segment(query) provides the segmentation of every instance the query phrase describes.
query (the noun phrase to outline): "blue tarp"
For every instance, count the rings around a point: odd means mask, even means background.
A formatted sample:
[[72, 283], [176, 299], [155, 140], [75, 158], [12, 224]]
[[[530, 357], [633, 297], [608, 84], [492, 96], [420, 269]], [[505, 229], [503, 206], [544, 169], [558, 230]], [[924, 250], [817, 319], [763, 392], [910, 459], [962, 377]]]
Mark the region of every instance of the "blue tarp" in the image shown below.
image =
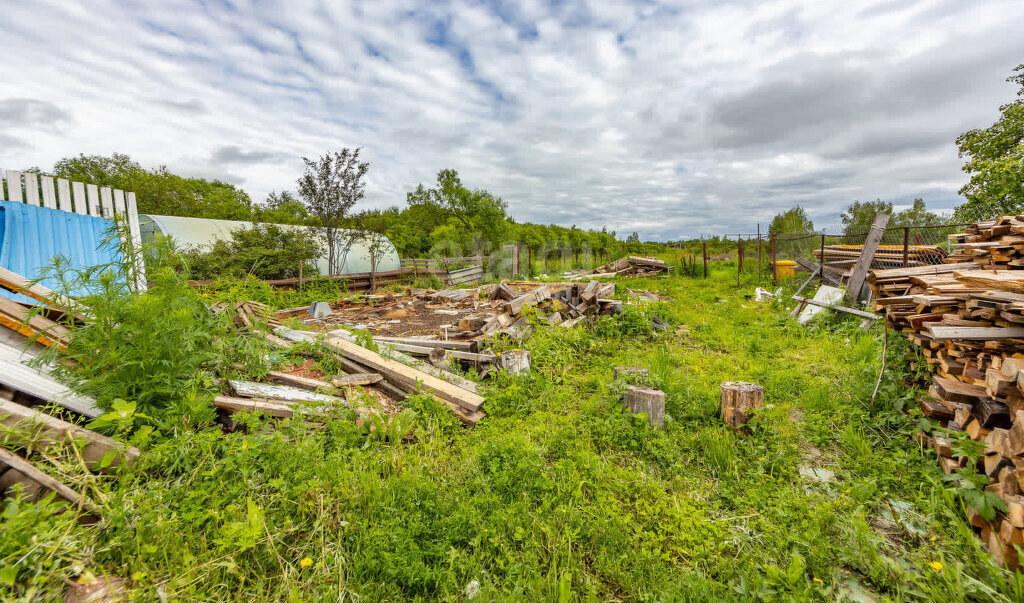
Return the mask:
[[[111, 219], [95, 217], [54, 209], [33, 206], [17, 202], [0, 201], [0, 265], [29, 279], [37, 279], [40, 275], [40, 269], [53, 264], [55, 257], [62, 256], [68, 259], [70, 267], [79, 269], [119, 261], [121, 256], [116, 250], [101, 246], [106, 232], [114, 225]], [[12, 293], [0, 288], [0, 294], [15, 301], [33, 303], [29, 297]], [[39, 283], [54, 289], [55, 282], [45, 279]], [[71, 295], [82, 295], [87, 291], [71, 291]]]

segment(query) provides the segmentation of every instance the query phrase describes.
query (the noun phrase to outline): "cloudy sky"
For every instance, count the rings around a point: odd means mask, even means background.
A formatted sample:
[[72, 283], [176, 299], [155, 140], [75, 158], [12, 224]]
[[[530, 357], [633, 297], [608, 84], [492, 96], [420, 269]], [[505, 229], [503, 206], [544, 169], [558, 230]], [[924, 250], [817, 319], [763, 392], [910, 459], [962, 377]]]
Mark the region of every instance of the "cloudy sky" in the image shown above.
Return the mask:
[[920, 195], [935, 209], [953, 207], [963, 178], [954, 140], [963, 130], [989, 125], [1016, 91], [1005, 79], [1024, 58], [1024, 6], [1020, 0], [849, 0], [521, 1], [327, 1], [165, 0], [139, 1], [0, 0], [5, 48], [0, 80], [0, 168], [51, 167], [57, 158], [79, 154], [126, 152], [147, 166], [163, 164], [180, 173], [237, 183], [259, 201], [271, 190], [294, 189], [303, 157], [346, 146], [362, 146], [371, 168], [365, 205], [404, 204], [405, 193], [443, 168], [457, 168], [466, 184], [501, 195], [519, 220], [639, 232], [650, 240], [751, 230], [794, 203], [806, 207], [817, 226], [838, 224], [838, 213], [853, 200], [883, 199], [905, 204]]

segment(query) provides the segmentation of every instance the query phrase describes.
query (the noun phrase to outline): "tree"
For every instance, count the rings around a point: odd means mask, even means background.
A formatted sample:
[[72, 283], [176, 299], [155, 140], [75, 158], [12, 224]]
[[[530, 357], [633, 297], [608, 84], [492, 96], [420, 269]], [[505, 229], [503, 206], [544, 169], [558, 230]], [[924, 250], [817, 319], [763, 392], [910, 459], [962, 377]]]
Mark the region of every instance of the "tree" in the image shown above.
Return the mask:
[[215, 180], [182, 177], [172, 173], [163, 165], [149, 171], [125, 154], [115, 153], [108, 157], [97, 155], [83, 155], [61, 159], [55, 163], [53, 173], [57, 177], [135, 192], [140, 213], [239, 220], [253, 220], [253, 203], [247, 194], [233, 185]]
[[911, 207], [907, 209], [897, 212], [890, 221], [889, 226], [896, 227], [930, 226], [942, 224], [944, 220], [940, 216], [927, 210], [925, 202], [922, 198], [915, 198]]
[[317, 238], [306, 236], [305, 229], [269, 224], [236, 229], [228, 240], [220, 239], [209, 245], [188, 249], [184, 253], [192, 277], [200, 280], [213, 279], [224, 276], [240, 277], [251, 274], [261, 279], [293, 278], [298, 276], [300, 263], [306, 275], [315, 275], [317, 270], [315, 261], [323, 253]]
[[456, 170], [443, 169], [438, 172], [435, 188], [426, 188], [421, 184], [406, 196], [409, 207], [421, 207], [436, 219], [442, 215], [445, 219], [454, 218], [469, 233], [471, 252], [482, 254], [499, 245], [509, 226], [506, 212], [508, 203], [484, 190], [471, 190], [464, 186]]
[[862, 235], [868, 232], [878, 213], [893, 215], [893, 206], [891, 202], [885, 202], [878, 199], [872, 202], [864, 202], [856, 201], [848, 207], [846, 211], [841, 214], [841, 218], [845, 235]]
[[808, 234], [814, 232], [814, 228], [813, 223], [807, 215], [805, 210], [798, 206], [796, 206], [776, 215], [773, 219], [769, 227], [769, 234]]
[[343, 235], [343, 226], [350, 210], [365, 194], [365, 176], [370, 166], [369, 162], [359, 162], [360, 148], [352, 149], [344, 148], [333, 153], [328, 152], [315, 161], [304, 157], [305, 171], [298, 181], [299, 194], [316, 224], [323, 228], [328, 254], [328, 270], [330, 275], [336, 274], [339, 267], [337, 263], [352, 245], [351, 237]]
[[955, 215], [956, 220], [978, 221], [1006, 214], [1016, 214], [1024, 210], [1024, 63], [1012, 70], [1017, 74], [1006, 79], [1021, 86], [1017, 93], [1018, 99], [1000, 107], [1001, 114], [998, 120], [986, 129], [973, 129], [958, 137], [959, 156], [969, 158], [961, 169], [971, 175], [970, 181], [960, 189], [959, 193], [967, 198], [967, 202], [956, 208]]
[[270, 192], [263, 204], [254, 206], [253, 221], [277, 224], [308, 224], [311, 218], [307, 207], [289, 191], [284, 191], [280, 193]]

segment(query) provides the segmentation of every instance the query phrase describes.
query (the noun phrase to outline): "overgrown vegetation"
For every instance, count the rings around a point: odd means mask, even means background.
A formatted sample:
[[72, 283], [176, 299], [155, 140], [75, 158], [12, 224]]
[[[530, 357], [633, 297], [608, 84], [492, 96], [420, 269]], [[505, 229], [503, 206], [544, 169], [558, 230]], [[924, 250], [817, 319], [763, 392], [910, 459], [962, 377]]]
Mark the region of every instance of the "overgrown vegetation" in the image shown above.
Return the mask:
[[259, 279], [281, 279], [298, 277], [301, 270], [305, 276], [312, 278], [318, 274], [316, 259], [322, 256], [323, 249], [318, 232], [300, 227], [292, 227], [269, 224], [258, 224], [233, 231], [229, 240], [219, 240], [208, 246], [188, 249], [183, 260], [188, 265], [192, 278], [199, 280], [211, 280], [223, 277], [243, 277], [251, 275]]
[[[862, 333], [848, 320], [831, 318], [808, 330], [793, 323], [779, 303], [747, 300], [752, 274], [737, 289], [733, 266], [716, 264], [711, 278], [631, 279], [627, 285], [673, 296], [672, 302], [633, 308], [590, 329], [541, 329], [524, 344], [533, 354], [534, 370], [524, 377], [501, 376], [486, 388], [488, 418], [469, 431], [432, 399], [412, 395], [399, 419], [370, 433], [347, 409], [318, 414], [313, 421], [245, 418], [246, 430], [227, 434], [208, 424], [198, 406], [208, 402], [207, 368], [258, 356], [200, 312], [197, 297], [172, 277], [126, 303], [94, 300], [90, 306], [111, 333], [81, 330], [81, 348], [114, 344], [116, 350], [72, 371], [87, 385], [98, 380], [143, 413], [166, 412], [162, 427], [139, 438], [146, 419], [111, 426], [143, 448], [142, 462], [110, 479], [90, 479], [104, 521], [96, 527], [80, 526], [50, 503], [6, 502], [0, 518], [0, 592], [5, 599], [59, 597], [67, 580], [110, 574], [131, 578], [131, 594], [139, 599], [258, 600], [554, 599], [837, 600], [867, 593], [877, 600], [1021, 600], [1024, 581], [995, 567], [964, 521], [961, 495], [947, 484], [930, 451], [922, 451], [908, 438], [920, 423], [906, 413], [916, 393], [901, 383], [908, 369], [902, 345], [890, 345], [889, 370], [873, 409], [867, 407], [880, 364], [880, 332]], [[643, 418], [622, 413], [610, 366], [648, 367], [650, 383], [666, 392], [666, 429], [653, 433]], [[764, 385], [768, 402], [745, 434], [726, 430], [717, 417], [719, 383], [741, 379]], [[170, 383], [144, 405], [134, 345], [159, 362], [149, 367]], [[152, 324], [138, 312], [167, 303], [186, 326]], [[278, 356], [283, 363], [313, 360], [326, 371], [337, 371], [330, 357]], [[194, 328], [195, 360], [182, 359], [177, 348]], [[222, 289], [219, 295], [245, 300], [253, 288]], [[801, 468], [829, 469], [833, 479], [807, 478]], [[669, 323], [667, 330], [652, 329], [652, 315]], [[170, 421], [185, 408], [193, 420]], [[149, 341], [156, 327], [168, 341]], [[263, 371], [254, 361], [242, 374]]]

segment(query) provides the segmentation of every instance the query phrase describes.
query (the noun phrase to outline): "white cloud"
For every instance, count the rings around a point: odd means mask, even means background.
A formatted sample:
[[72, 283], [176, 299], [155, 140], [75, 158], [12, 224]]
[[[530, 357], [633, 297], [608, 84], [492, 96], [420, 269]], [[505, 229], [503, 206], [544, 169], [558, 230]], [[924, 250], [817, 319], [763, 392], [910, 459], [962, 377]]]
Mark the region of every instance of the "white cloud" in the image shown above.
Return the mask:
[[98, 0], [84, 4], [47, 0], [5, 4], [5, 75], [0, 81], [0, 105], [28, 118], [0, 122], [0, 167], [44, 166], [75, 153], [127, 152], [143, 163], [240, 183], [257, 200], [272, 190], [293, 189], [304, 157], [345, 146], [361, 146], [372, 163], [366, 202], [377, 206], [404, 203], [405, 192], [447, 166], [459, 170], [465, 182], [503, 196], [518, 219], [608, 228], [655, 238], [747, 231], [797, 202], [820, 224], [835, 224], [839, 211], [855, 199], [885, 198], [900, 203], [921, 195], [934, 207], [950, 207], [964, 178], [953, 141], [964, 129], [988, 125], [1015, 90], [1003, 80], [1024, 57], [1024, 16], [1015, 0], [939, 0], [852, 2], [810, 0], [551, 3], [537, 0], [514, 4], [476, 1], [343, 3], [308, 0], [285, 2], [170, 0], [135, 4]]

